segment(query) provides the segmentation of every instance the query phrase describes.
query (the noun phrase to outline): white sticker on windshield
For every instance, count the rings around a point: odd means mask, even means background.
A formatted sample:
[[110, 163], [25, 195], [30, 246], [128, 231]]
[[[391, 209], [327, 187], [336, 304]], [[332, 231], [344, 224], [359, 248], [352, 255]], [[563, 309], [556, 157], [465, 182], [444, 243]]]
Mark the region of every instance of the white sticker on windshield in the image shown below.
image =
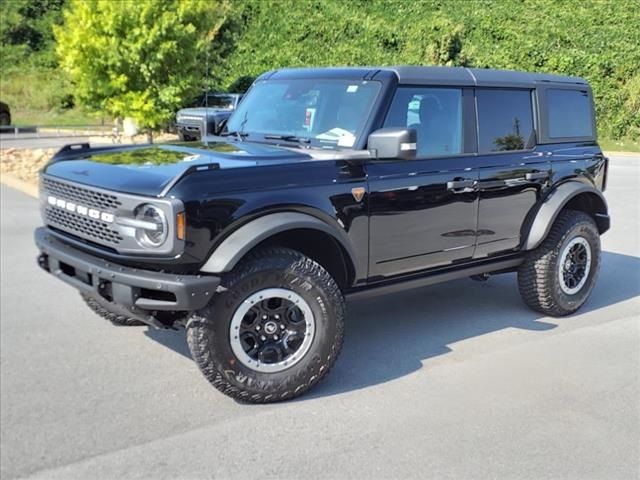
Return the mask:
[[347, 93], [353, 93], [357, 92], [358, 88], [358, 86], [356, 85], [349, 85], [347, 88]]
[[348, 133], [350, 134], [343, 135], [339, 137], [337, 144], [342, 147], [352, 147], [355, 141], [355, 137], [352, 134]]

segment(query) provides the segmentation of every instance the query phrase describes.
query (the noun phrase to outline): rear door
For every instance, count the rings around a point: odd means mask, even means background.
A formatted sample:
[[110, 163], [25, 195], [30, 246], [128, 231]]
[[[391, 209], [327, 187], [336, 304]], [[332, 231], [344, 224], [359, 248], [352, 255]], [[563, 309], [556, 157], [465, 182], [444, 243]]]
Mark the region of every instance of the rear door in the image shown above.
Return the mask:
[[551, 174], [551, 163], [545, 153], [536, 149], [536, 134], [534, 118], [534, 90], [523, 89], [476, 88], [476, 99], [478, 126], [479, 205], [477, 235], [477, 247], [473, 257], [480, 258], [517, 249], [520, 243], [522, 227], [528, 213], [534, 206], [548, 185]]
[[472, 257], [475, 246], [478, 196], [475, 186], [478, 174], [474, 157], [468, 148], [475, 148], [475, 133], [473, 128], [468, 128], [464, 117], [473, 116], [473, 89], [450, 88], [413, 87], [398, 87], [384, 125], [386, 127], [408, 127], [417, 129], [417, 158], [413, 160], [373, 160], [366, 165], [369, 182], [370, 236], [370, 279], [377, 279], [449, 264], [456, 261]]

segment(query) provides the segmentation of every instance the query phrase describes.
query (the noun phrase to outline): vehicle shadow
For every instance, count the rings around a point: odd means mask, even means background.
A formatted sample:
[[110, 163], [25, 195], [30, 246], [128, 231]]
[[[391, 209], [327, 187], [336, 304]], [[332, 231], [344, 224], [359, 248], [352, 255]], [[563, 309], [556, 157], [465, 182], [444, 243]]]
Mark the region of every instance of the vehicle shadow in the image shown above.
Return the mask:
[[[463, 340], [508, 328], [543, 331], [555, 328], [559, 319], [549, 318], [530, 310], [522, 303], [518, 292], [515, 273], [495, 276], [483, 283], [465, 279], [350, 303], [347, 316], [345, 341], [342, 353], [330, 375], [300, 400], [334, 395], [383, 383], [405, 376], [421, 368], [427, 359], [451, 353], [450, 345]], [[577, 315], [607, 307], [640, 295], [640, 258], [609, 252], [603, 252], [602, 263], [597, 284], [589, 300]], [[149, 338], [190, 358], [190, 354], [183, 333], [148, 329], [145, 333]]]

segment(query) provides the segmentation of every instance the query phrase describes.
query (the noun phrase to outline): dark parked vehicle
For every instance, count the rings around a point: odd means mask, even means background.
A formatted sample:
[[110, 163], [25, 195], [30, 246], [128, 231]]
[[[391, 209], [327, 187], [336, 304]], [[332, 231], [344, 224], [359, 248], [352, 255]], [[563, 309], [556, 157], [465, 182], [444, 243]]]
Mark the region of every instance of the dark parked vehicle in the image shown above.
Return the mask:
[[0, 126], [6, 126], [11, 125], [11, 116], [9, 107], [6, 103], [2, 102], [0, 102]]
[[218, 93], [204, 95], [199, 106], [191, 108], [185, 108], [178, 111], [176, 117], [176, 127], [180, 140], [187, 141], [200, 140], [205, 132], [205, 135], [215, 135], [223, 124], [231, 115], [237, 106], [243, 95], [234, 93], [225, 94]]
[[186, 326], [189, 347], [201, 371], [214, 386], [231, 397], [255, 403], [290, 399], [308, 390], [330, 371], [342, 347], [346, 298], [363, 298], [465, 277], [484, 279], [493, 274], [516, 271], [523, 302], [545, 315], [564, 316], [583, 306], [593, 288], [600, 263], [600, 235], [609, 229], [609, 214], [604, 196], [608, 162], [597, 143], [591, 87], [581, 78], [478, 69], [423, 67], [296, 69], [267, 72], [256, 80], [216, 143], [92, 148], [88, 144], [70, 145], [58, 152], [41, 174], [41, 206], [45, 225], [35, 232], [41, 267], [79, 290], [91, 309], [118, 325]]

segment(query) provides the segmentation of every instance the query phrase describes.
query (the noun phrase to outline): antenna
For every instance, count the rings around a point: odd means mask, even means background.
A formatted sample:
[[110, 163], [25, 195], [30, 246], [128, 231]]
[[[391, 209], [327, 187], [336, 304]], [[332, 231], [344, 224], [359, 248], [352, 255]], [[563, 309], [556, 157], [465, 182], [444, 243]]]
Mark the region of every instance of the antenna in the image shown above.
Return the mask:
[[206, 49], [206, 63], [205, 86], [204, 92], [205, 98], [205, 117], [203, 125], [203, 130], [202, 134], [204, 137], [204, 143], [208, 148], [208, 101], [209, 79], [209, 49], [211, 43], [207, 42]]

